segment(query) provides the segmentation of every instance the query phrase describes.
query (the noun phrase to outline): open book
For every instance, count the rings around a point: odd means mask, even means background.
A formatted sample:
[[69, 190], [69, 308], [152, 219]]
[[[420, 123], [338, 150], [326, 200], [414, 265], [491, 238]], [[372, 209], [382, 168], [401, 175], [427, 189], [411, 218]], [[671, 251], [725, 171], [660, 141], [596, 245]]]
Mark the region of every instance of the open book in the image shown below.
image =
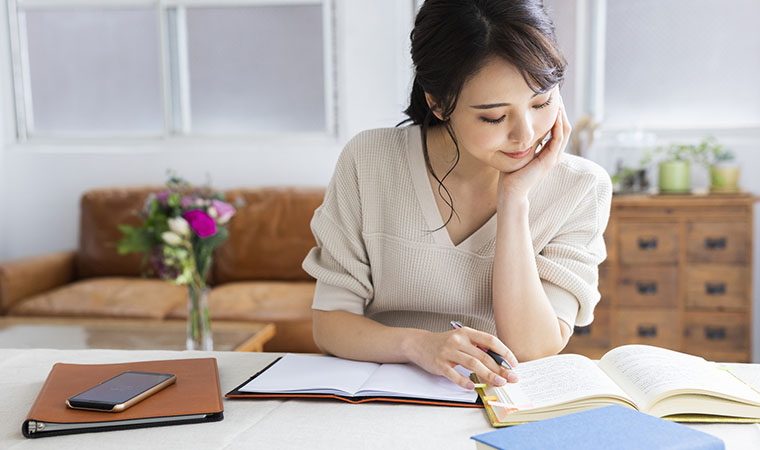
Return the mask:
[[[278, 359], [260, 372], [225, 396], [229, 398], [296, 397], [334, 398], [354, 403], [361, 403], [369, 401], [392, 401], [457, 406], [481, 407], [477, 392], [462, 388], [444, 377], [431, 374], [412, 364], [382, 364], [350, 360], [329, 356], [298, 354], [289, 353]], [[457, 366], [457, 368], [465, 377], [471, 372]]]
[[685, 422], [760, 422], [760, 392], [755, 388], [760, 386], [760, 365], [737, 365], [745, 368], [730, 369], [699, 357], [657, 347], [642, 345], [625, 345], [609, 351], [596, 363], [582, 355], [562, 354], [519, 364], [515, 369], [521, 381], [498, 387], [489, 386], [479, 390], [493, 426], [503, 426], [544, 419], [612, 404], [623, 405], [658, 417]]

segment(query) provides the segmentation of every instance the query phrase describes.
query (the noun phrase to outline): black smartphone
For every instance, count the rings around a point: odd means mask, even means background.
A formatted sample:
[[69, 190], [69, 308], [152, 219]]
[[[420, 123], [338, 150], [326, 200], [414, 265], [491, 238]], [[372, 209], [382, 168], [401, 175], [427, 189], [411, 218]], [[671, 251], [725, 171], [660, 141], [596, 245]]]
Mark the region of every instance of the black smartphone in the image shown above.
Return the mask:
[[127, 371], [105, 381], [92, 388], [66, 399], [66, 404], [69, 408], [109, 412], [120, 412], [126, 409], [170, 385], [176, 381], [176, 375], [172, 374], [132, 371]]

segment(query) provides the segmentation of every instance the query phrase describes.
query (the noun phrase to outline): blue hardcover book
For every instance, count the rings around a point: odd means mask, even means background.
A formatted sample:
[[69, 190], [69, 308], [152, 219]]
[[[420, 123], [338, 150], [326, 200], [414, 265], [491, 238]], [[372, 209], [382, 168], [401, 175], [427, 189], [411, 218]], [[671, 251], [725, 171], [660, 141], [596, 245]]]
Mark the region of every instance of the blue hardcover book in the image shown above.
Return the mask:
[[677, 423], [662, 419], [621, 406], [612, 405], [544, 420], [514, 426], [474, 436], [478, 449], [526, 449], [599, 450], [684, 449], [724, 450], [725, 446], [721, 439]]

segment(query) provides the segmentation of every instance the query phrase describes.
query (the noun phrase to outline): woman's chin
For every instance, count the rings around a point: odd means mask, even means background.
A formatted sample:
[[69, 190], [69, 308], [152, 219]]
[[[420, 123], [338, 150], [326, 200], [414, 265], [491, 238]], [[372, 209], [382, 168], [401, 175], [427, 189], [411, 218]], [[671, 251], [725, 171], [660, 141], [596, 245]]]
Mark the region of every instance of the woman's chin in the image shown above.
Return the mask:
[[532, 159], [532, 156], [510, 163], [511, 164], [506, 164], [499, 170], [508, 174], [518, 171], [528, 165]]

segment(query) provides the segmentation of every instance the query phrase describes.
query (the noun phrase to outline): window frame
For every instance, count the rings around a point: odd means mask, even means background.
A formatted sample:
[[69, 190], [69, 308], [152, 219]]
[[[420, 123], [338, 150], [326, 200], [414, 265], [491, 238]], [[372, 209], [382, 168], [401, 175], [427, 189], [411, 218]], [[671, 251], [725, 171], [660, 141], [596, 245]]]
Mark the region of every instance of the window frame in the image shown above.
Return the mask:
[[[46, 145], [71, 144], [129, 145], [171, 141], [224, 141], [239, 142], [251, 139], [271, 141], [308, 138], [333, 143], [338, 137], [338, 102], [335, 7], [335, 0], [8, 0], [8, 25], [11, 56], [12, 83], [14, 96], [16, 140], [19, 144], [29, 143]], [[271, 6], [320, 5], [322, 10], [325, 131], [307, 132], [292, 131], [283, 140], [281, 132], [254, 131], [237, 133], [218, 133], [193, 131], [191, 123], [190, 86], [187, 46], [186, 10], [195, 7], [212, 7]], [[105, 9], [110, 8], [155, 8], [158, 24], [160, 53], [159, 70], [164, 121], [162, 133], [139, 133], [105, 132], [71, 133], [35, 131], [29, 65], [29, 52], [26, 29], [26, 11], [38, 9], [52, 10], [75, 9]]]

